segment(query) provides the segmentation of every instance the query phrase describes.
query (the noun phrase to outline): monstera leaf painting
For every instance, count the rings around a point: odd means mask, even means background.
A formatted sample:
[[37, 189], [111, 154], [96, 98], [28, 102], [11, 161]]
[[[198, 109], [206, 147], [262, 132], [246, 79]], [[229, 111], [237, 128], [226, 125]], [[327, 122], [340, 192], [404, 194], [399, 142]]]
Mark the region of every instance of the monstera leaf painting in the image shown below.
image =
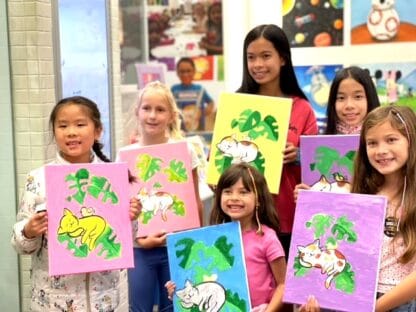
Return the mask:
[[223, 93], [220, 97], [214, 129], [209, 159], [207, 180], [209, 184], [216, 184], [221, 174], [233, 163], [245, 162], [249, 163], [265, 175], [271, 193], [278, 193], [283, 162], [283, 151], [285, 147], [287, 136], [292, 102], [291, 99], [244, 94], [228, 93]]
[[176, 288], [173, 298], [174, 311], [250, 311], [250, 303], [242, 243], [240, 225], [236, 222], [232, 222], [167, 235], [167, 243], [171, 280], [175, 282]]
[[301, 136], [300, 141], [301, 168], [302, 172], [302, 182], [311, 186], [312, 190], [345, 193], [350, 193], [351, 179], [353, 172], [354, 159], [358, 148], [359, 140], [359, 135], [319, 135], [315, 136]]
[[298, 197], [292, 237], [286, 276], [284, 301], [302, 304], [306, 302], [309, 295], [315, 295], [321, 307], [338, 311], [373, 311], [376, 297], [376, 290], [386, 205], [387, 201], [384, 196], [308, 191], [301, 191]]
[[147, 236], [151, 233], [163, 230], [170, 232], [180, 230], [198, 227], [200, 226], [192, 174], [190, 151], [187, 142], [178, 142], [140, 147], [137, 145], [130, 146], [126, 149], [122, 149], [119, 154], [120, 160], [128, 163], [129, 170], [134, 177], [136, 181], [130, 185], [130, 196], [140, 199], [142, 206], [142, 212], [138, 218], [139, 225], [137, 235], [139, 237]]
[[131, 229], [129, 215], [128, 173], [126, 164], [101, 164], [48, 165], [45, 170], [48, 217], [48, 236], [49, 270], [50, 275], [57, 275], [97, 271], [133, 267]]

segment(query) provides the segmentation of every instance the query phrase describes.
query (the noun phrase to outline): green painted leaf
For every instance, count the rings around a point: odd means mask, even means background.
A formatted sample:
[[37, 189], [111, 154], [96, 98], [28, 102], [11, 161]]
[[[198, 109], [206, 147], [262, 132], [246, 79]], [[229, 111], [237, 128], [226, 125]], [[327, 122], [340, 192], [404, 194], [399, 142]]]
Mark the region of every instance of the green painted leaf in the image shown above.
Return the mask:
[[333, 226], [331, 230], [332, 234], [335, 235], [336, 240], [345, 240], [352, 243], [357, 241], [357, 234], [354, 230], [354, 223], [347, 218], [346, 216], [343, 216], [338, 218], [336, 222]]
[[324, 214], [315, 214], [309, 221], [305, 223], [306, 228], [312, 228], [314, 231], [314, 239], [322, 237], [325, 233], [331, 226], [334, 220], [332, 216]]
[[174, 159], [170, 161], [169, 166], [163, 170], [164, 172], [167, 176], [169, 181], [172, 182], [182, 183], [188, 181], [188, 177], [185, 166], [184, 167], [184, 162], [180, 161]]
[[231, 255], [230, 252], [233, 247], [233, 245], [232, 243], [228, 244], [227, 241], [227, 237], [225, 236], [220, 236], [215, 242], [214, 244], [217, 249], [221, 252], [229, 264], [232, 266], [234, 262], [234, 256]]
[[73, 251], [73, 255], [78, 258], [85, 258], [88, 256], [89, 252], [88, 247], [86, 244], [82, 244], [81, 246], [77, 246], [76, 242], [77, 240], [76, 239], [71, 237], [66, 233], [62, 234], [59, 234], [57, 237], [58, 241], [61, 243], [67, 242], [67, 250]]
[[335, 287], [335, 288], [344, 292], [348, 294], [351, 294], [355, 292], [356, 285], [355, 284], [355, 274], [350, 264], [348, 263], [347, 262], [346, 266], [342, 272], [334, 277]]
[[184, 247], [181, 249], [177, 249], [175, 253], [177, 258], [181, 258], [182, 256], [182, 259], [179, 264], [184, 270], [191, 254], [191, 252], [192, 248], [195, 242], [193, 239], [188, 238], [184, 238], [180, 240], [175, 244], [175, 247]]
[[307, 268], [301, 265], [299, 259], [299, 257], [295, 257], [293, 267], [294, 271], [294, 275], [297, 277], [302, 277], [306, 275], [310, 270], [310, 268]]
[[184, 202], [181, 200], [175, 195], [173, 195], [173, 203], [172, 207], [173, 213], [179, 216], [185, 216], [186, 211]]
[[103, 256], [105, 253], [105, 259], [109, 260], [112, 259], [119, 258], [121, 255], [122, 248], [121, 243], [117, 243], [115, 242], [116, 236], [116, 234], [112, 235], [113, 234], [113, 230], [111, 227], [107, 226], [104, 232], [97, 240], [96, 245], [96, 249], [100, 244], [102, 247], [98, 253], [99, 256]]
[[141, 180], [145, 182], [151, 179], [155, 174], [161, 170], [160, 164], [162, 163], [162, 160], [158, 158], [155, 158], [148, 154], [140, 154], [137, 158], [136, 168], [138, 169], [138, 176]]
[[320, 146], [316, 148], [315, 153], [315, 163], [310, 164], [310, 168], [312, 164], [314, 169], [315, 167], [319, 172], [322, 175], [328, 176], [330, 173], [332, 166], [333, 168], [334, 163], [337, 163], [340, 158], [340, 156], [337, 150], [330, 148], [326, 146]]

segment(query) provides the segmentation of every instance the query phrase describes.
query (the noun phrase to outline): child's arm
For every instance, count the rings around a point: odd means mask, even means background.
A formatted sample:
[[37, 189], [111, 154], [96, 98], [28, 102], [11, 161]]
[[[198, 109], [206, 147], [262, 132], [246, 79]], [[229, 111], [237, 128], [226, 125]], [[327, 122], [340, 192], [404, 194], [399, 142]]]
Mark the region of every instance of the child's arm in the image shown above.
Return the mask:
[[136, 239], [137, 244], [141, 247], [147, 249], [164, 246], [166, 243], [166, 239], [167, 233], [164, 231], [162, 231], [157, 233], [151, 234], [145, 237], [137, 238]]
[[173, 296], [176, 288], [176, 284], [172, 281], [171, 282], [170, 280], [165, 283], [165, 287], [167, 290], [168, 294], [168, 298], [171, 300], [173, 300]]
[[266, 312], [278, 311], [282, 307], [283, 303], [282, 299], [283, 297], [286, 269], [286, 262], [284, 257], [279, 257], [271, 262], [270, 265], [276, 284], [277, 285], [272, 298], [270, 302], [267, 307]]
[[142, 206], [140, 200], [138, 200], [138, 199], [134, 197], [130, 199], [129, 215], [131, 220], [133, 221], [137, 219], [141, 212]]
[[404, 280], [391, 290], [378, 299], [377, 298], [375, 310], [377, 312], [384, 312], [399, 306], [415, 298], [416, 298], [416, 271], [414, 271], [404, 279]]

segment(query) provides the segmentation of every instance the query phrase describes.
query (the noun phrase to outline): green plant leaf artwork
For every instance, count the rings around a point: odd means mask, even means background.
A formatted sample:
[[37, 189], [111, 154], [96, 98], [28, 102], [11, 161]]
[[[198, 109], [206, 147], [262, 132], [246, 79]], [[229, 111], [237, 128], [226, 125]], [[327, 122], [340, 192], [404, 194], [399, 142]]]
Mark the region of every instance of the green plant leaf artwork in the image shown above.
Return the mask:
[[138, 170], [138, 176], [142, 181], [146, 182], [150, 180], [155, 174], [161, 170], [161, 167], [162, 159], [154, 157], [148, 154], [143, 153], [145, 154], [140, 154], [137, 158], [136, 167]]
[[184, 162], [173, 159], [169, 163], [169, 167], [166, 167], [163, 171], [167, 176], [168, 177], [168, 181], [171, 182], [182, 183], [188, 181], [188, 177], [185, 166], [184, 167]]

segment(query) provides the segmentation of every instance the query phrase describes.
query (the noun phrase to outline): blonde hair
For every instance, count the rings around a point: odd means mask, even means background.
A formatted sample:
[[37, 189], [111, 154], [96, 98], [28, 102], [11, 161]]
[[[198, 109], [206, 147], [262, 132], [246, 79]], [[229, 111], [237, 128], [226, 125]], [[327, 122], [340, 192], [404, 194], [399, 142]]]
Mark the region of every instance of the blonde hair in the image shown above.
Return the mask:
[[[169, 87], [165, 84], [159, 81], [154, 81], [149, 83], [140, 91], [137, 103], [137, 110], [139, 109], [142, 102], [143, 97], [145, 93], [150, 93], [159, 95], [165, 99], [165, 102], [168, 106], [173, 116], [173, 121], [169, 124], [168, 128], [169, 136], [174, 139], [183, 139], [183, 135], [181, 134], [180, 125], [180, 113], [173, 95]], [[138, 134], [140, 137], [140, 132]]]
[[414, 191], [416, 188], [416, 149], [413, 145], [416, 140], [416, 116], [410, 107], [398, 106], [383, 106], [375, 109], [368, 114], [364, 120], [361, 131], [359, 148], [355, 159], [353, 180], [352, 183], [352, 193], [376, 194], [383, 185], [385, 181], [384, 176], [371, 166], [367, 153], [366, 144], [366, 135], [370, 129], [385, 122], [389, 122], [393, 128], [400, 132], [409, 141], [408, 158], [401, 171], [403, 178], [403, 184], [399, 191], [403, 193], [403, 201], [402, 214], [399, 225], [399, 231], [404, 241], [406, 248], [400, 259], [401, 263], [406, 263], [412, 260], [416, 255], [416, 194]]

